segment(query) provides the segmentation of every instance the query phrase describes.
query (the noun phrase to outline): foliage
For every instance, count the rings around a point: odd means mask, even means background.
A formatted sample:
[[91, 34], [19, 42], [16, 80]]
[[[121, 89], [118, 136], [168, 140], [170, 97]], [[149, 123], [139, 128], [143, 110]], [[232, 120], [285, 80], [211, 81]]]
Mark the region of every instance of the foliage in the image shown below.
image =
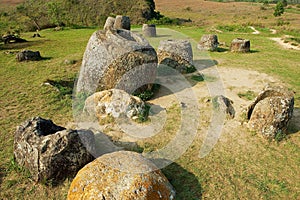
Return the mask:
[[256, 95], [253, 91], [249, 91], [248, 89], [248, 91], [241, 93], [243, 92], [238, 93], [238, 96], [241, 98], [248, 100], [253, 100], [256, 96]]
[[[33, 31], [56, 26], [74, 26], [72, 25], [81, 26], [96, 26], [103, 25], [108, 16], [125, 15], [130, 17], [132, 23], [144, 23], [148, 20], [154, 19], [158, 19], [161, 17], [160, 13], [155, 11], [155, 4], [153, 0], [124, 1], [114, 0], [110, 1], [104, 0], [99, 1], [97, 0], [85, 0], [87, 1], [79, 0], [25, 0], [24, 2], [16, 7], [14, 11], [8, 12], [0, 12], [0, 18], [4, 15], [10, 24], [18, 20], [22, 27], [20, 29], [28, 31]], [[20, 23], [19, 19], [25, 20], [24, 23]], [[3, 23], [1, 19], [0, 27]], [[17, 16], [15, 17], [6, 17], [8, 16]], [[6, 27], [9, 26], [5, 24]]]
[[284, 5], [281, 1], [277, 3], [275, 7], [273, 15], [276, 17], [281, 16], [284, 12]]

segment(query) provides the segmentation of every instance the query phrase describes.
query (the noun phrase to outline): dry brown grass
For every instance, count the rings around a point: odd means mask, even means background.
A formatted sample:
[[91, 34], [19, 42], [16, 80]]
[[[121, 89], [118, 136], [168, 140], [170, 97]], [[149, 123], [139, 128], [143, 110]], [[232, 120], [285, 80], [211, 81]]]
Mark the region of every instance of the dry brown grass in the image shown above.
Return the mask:
[[[194, 24], [202, 26], [211, 26], [233, 24], [247, 25], [262, 26], [270, 28], [275, 27], [279, 18], [275, 18], [273, 15], [274, 10], [273, 9], [274, 5], [264, 6], [267, 10], [261, 10], [262, 3], [238, 2], [231, 2], [225, 3], [219, 2], [215, 2], [200, 0], [188, 0], [184, 1], [164, 0], [156, 0], [156, 9], [166, 16], [174, 18], [178, 17], [192, 20]], [[290, 24], [284, 27], [285, 30], [290, 28], [300, 30], [300, 21], [299, 14], [285, 12], [281, 18], [285, 21], [289, 21]]]

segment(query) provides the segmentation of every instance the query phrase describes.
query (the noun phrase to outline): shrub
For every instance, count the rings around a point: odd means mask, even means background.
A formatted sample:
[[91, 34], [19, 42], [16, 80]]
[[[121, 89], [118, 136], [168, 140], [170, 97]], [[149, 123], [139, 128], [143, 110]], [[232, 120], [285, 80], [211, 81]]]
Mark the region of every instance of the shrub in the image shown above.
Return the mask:
[[276, 4], [273, 15], [276, 17], [281, 16], [284, 12], [284, 4], [280, 1]]

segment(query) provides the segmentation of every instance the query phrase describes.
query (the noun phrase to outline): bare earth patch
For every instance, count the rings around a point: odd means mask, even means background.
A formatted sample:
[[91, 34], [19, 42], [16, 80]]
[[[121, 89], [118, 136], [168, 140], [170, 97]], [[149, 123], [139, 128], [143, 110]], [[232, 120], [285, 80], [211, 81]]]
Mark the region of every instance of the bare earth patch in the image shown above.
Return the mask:
[[295, 46], [289, 43], [285, 43], [283, 39], [281, 38], [270, 38], [271, 40], [276, 41], [279, 45], [285, 49], [287, 49], [300, 50], [300, 47], [299, 46]]

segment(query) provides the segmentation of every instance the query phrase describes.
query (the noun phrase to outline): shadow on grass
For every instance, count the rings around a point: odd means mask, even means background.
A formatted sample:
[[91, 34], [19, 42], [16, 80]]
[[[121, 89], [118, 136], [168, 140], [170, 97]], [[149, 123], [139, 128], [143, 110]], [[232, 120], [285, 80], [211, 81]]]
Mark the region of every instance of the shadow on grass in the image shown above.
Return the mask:
[[227, 48], [218, 47], [217, 50], [217, 52], [225, 52], [230, 50]]
[[0, 44], [0, 50], [10, 50], [21, 49], [25, 49], [32, 46], [40, 44], [42, 44], [48, 41], [49, 40], [39, 40], [37, 41], [29, 41], [21, 43], [14, 43], [4, 44]]
[[6, 176], [4, 171], [6, 170], [4, 168], [0, 168], [0, 185], [2, 185], [3, 179], [5, 176]]
[[250, 53], [259, 53], [261, 51], [255, 50], [250, 50]]
[[46, 85], [50, 85], [56, 88], [60, 93], [60, 95], [64, 96], [65, 95], [72, 95], [74, 86], [74, 81], [76, 81], [72, 78], [68, 78], [70, 79], [62, 80], [54, 80], [48, 79], [43, 83]]
[[176, 163], [173, 163], [162, 169], [162, 171], [168, 179], [176, 191], [176, 198], [174, 199], [183, 200], [190, 200], [195, 199], [199, 200], [203, 198], [202, 197], [203, 190], [196, 176], [182, 167]]
[[218, 64], [218, 61], [216, 60], [206, 59], [203, 59], [199, 60], [194, 60], [194, 65], [196, 66], [197, 70], [201, 70], [209, 68], [214, 66]]

